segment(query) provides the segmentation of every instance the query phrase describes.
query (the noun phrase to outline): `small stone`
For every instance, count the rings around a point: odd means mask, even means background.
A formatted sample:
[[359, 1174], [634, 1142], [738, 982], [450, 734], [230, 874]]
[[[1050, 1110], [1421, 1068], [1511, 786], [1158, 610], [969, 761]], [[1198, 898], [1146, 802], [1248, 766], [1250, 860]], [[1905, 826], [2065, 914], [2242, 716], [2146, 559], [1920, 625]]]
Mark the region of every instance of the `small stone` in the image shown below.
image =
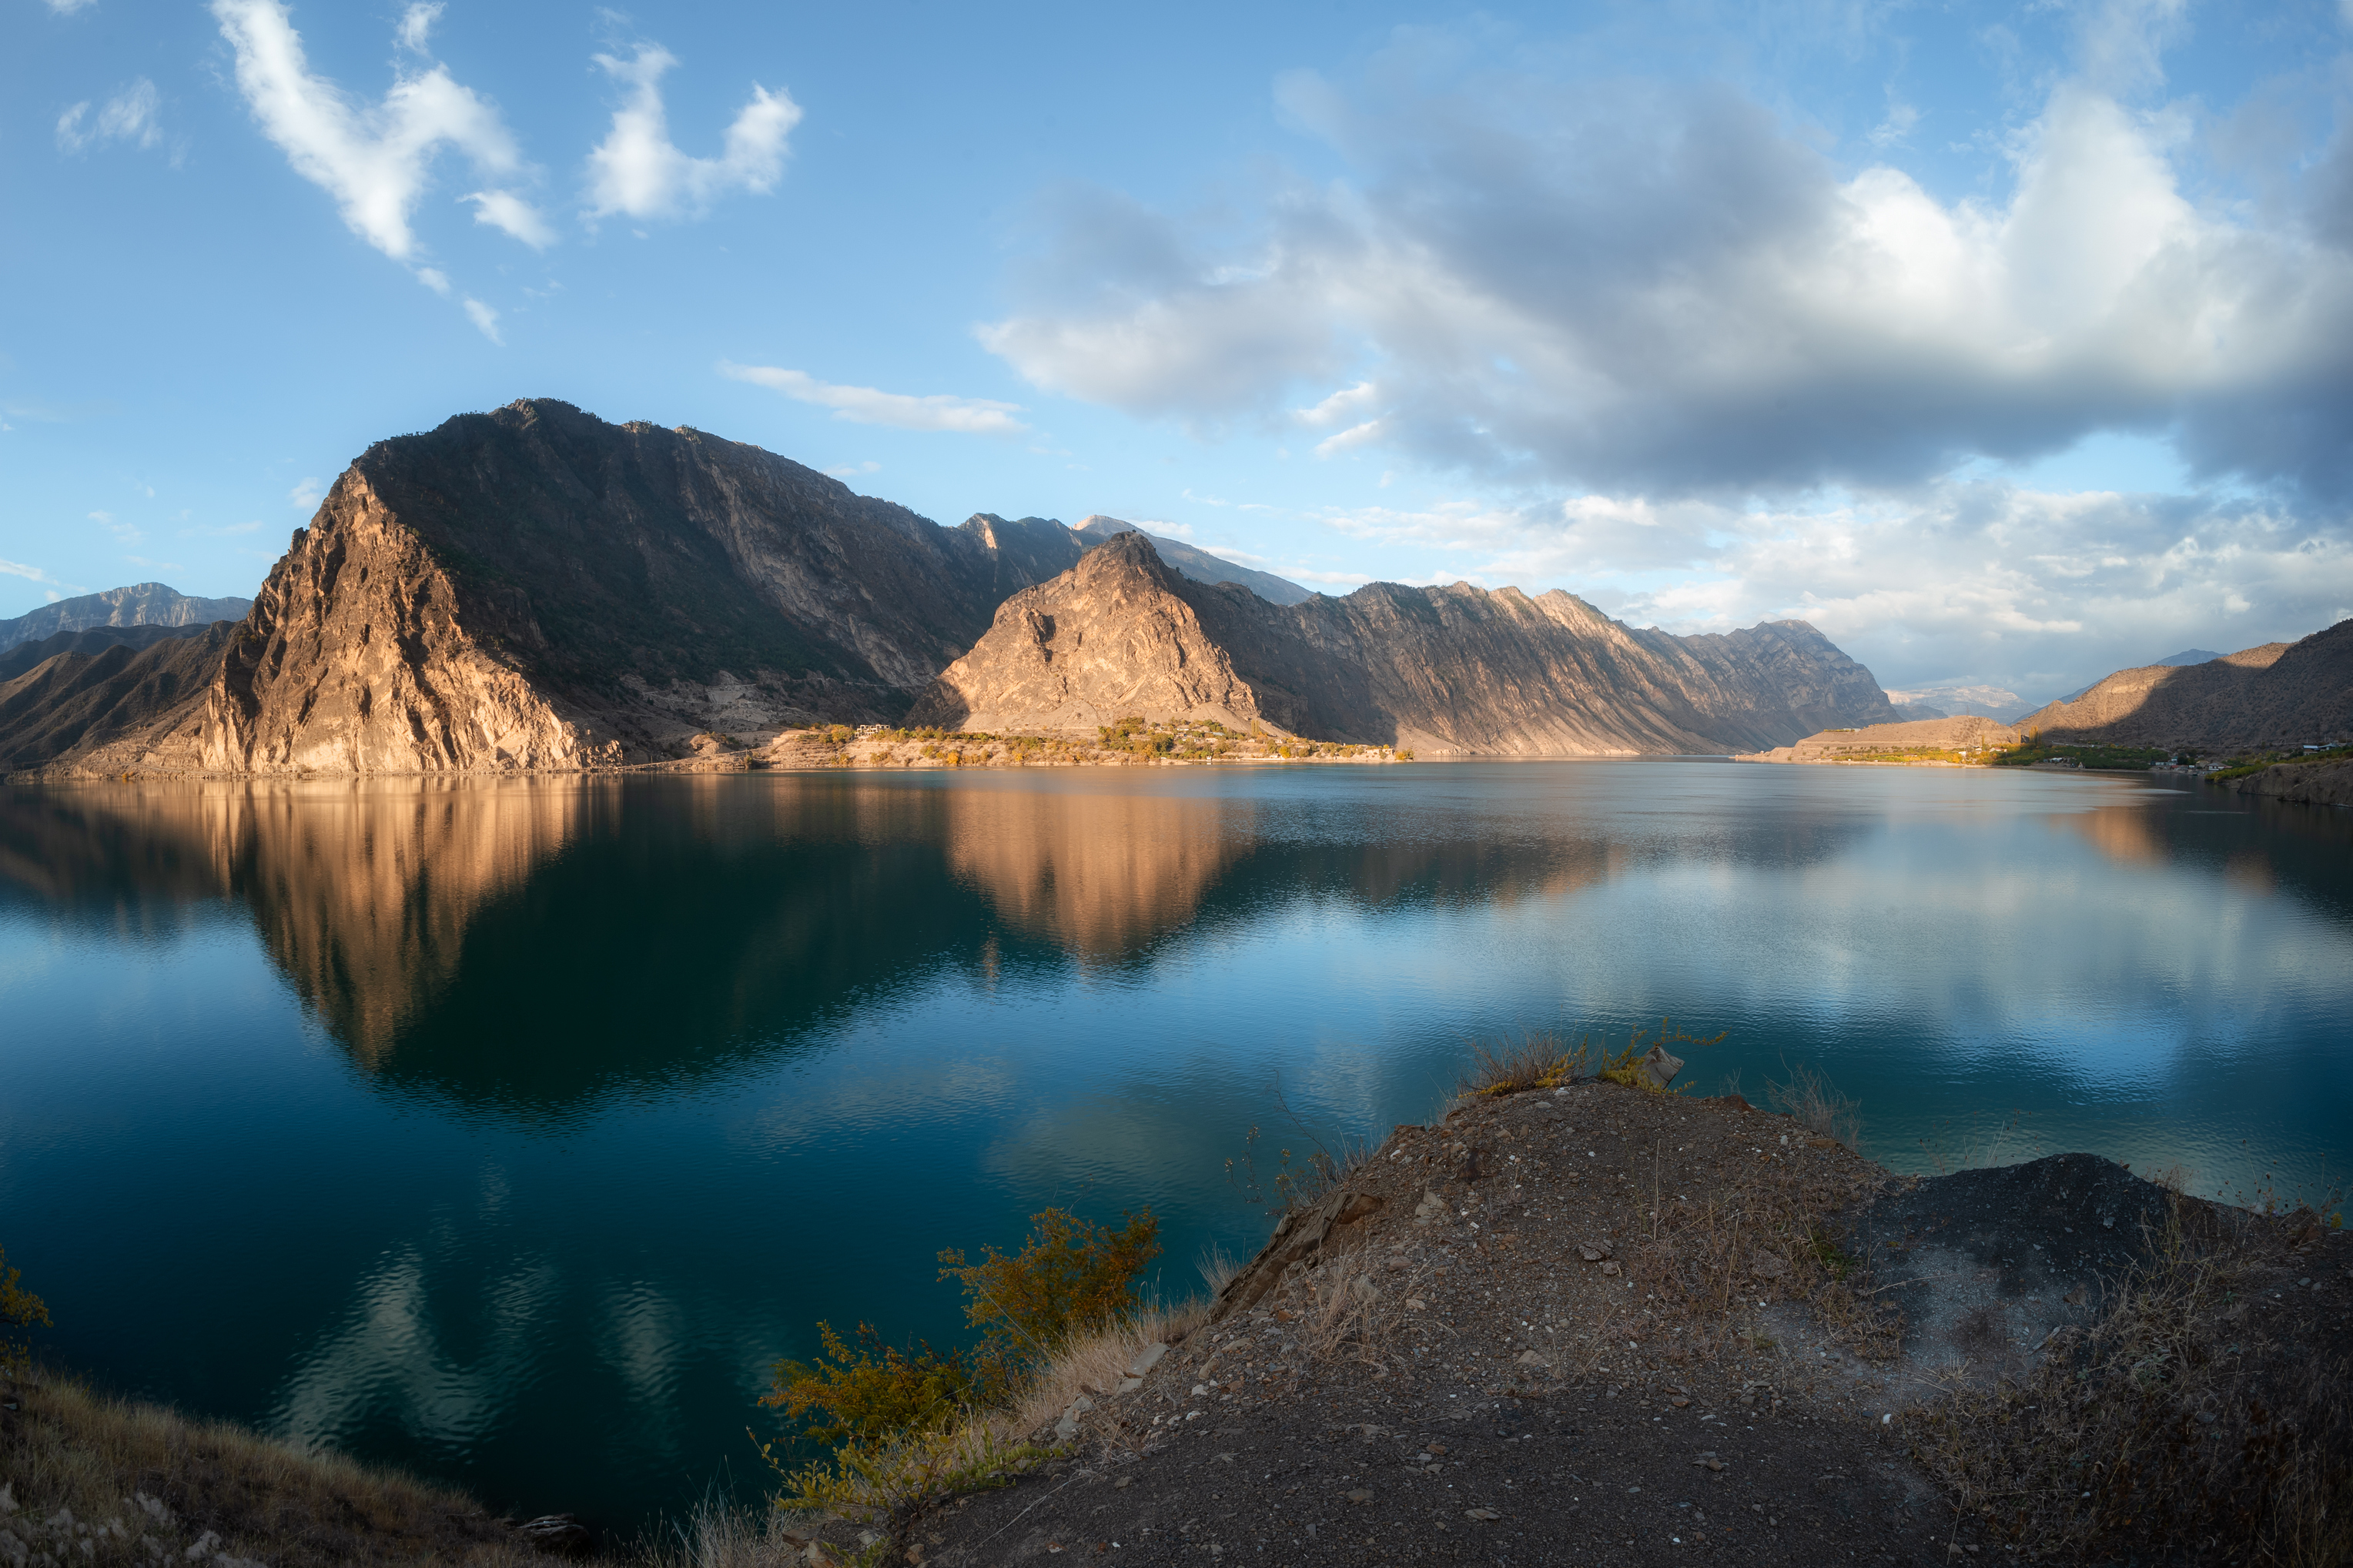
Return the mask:
[[1678, 1408], [1687, 1407], [1691, 1403], [1690, 1398], [1680, 1395], [1671, 1396], [1669, 1402], [1672, 1406]]
[[1122, 1395], [1134, 1392], [1142, 1386], [1143, 1379], [1139, 1376], [1131, 1375], [1119, 1380], [1113, 1390], [1113, 1394]]
[[586, 1556], [593, 1543], [591, 1532], [577, 1521], [576, 1517], [567, 1513], [541, 1516], [515, 1527], [514, 1533], [537, 1549], [567, 1558], [579, 1558]]
[[1604, 1261], [1600, 1267], [1600, 1272], [1605, 1276], [1614, 1278], [1620, 1276], [1621, 1272], [1620, 1265], [1614, 1261]]
[[1370, 1504], [1374, 1495], [1369, 1489], [1359, 1488], [1345, 1493], [1347, 1500], [1355, 1504], [1361, 1505]]
[[1426, 1301], [1419, 1298], [1407, 1298], [1405, 1304], [1409, 1310], [1426, 1310]]
[[[1151, 1371], [1167, 1353], [1169, 1347], [1166, 1342], [1156, 1342], [1146, 1347], [1132, 1361], [1128, 1370], [1130, 1375], [1140, 1377]], [[1278, 1317], [1284, 1315], [1278, 1311]]]
[[1404, 1271], [1411, 1268], [1410, 1260], [1403, 1255], [1391, 1255], [1387, 1260], [1387, 1268], [1393, 1271]]
[[1588, 1262], [1598, 1262], [1611, 1257], [1613, 1249], [1610, 1244], [1607, 1240], [1579, 1244], [1577, 1248], [1582, 1258]]
[[1786, 1259], [1777, 1255], [1760, 1251], [1753, 1255], [1750, 1268], [1751, 1277], [1762, 1279], [1778, 1279], [1789, 1274], [1789, 1265]]
[[1644, 1076], [1654, 1089], [1663, 1089], [1669, 1086], [1685, 1065], [1683, 1059], [1669, 1053], [1661, 1046], [1655, 1045], [1641, 1059], [1640, 1066]]
[[1123, 1489], [1134, 1484], [1134, 1478], [1124, 1476], [1113, 1481], [1113, 1489]]
[[1466, 1511], [1465, 1517], [1479, 1521], [1492, 1521], [1499, 1520], [1503, 1517], [1498, 1511], [1484, 1508], [1475, 1508]]
[[[1549, 1368], [1549, 1359], [1537, 1351], [1532, 1349], [1523, 1352], [1515, 1360], [1518, 1364], [1545, 1368]], [[1688, 1403], [1686, 1400], [1678, 1403]]]

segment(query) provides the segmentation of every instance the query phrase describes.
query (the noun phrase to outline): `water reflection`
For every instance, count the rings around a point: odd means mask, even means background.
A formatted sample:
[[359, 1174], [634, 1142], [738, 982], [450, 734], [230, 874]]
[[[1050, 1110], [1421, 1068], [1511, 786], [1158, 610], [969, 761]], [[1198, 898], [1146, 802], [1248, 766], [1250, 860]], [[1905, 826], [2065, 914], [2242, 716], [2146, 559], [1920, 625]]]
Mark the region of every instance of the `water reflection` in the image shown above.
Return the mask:
[[[1862, 1100], [1872, 1152], [1899, 1165], [2031, 1107], [2019, 1148], [2086, 1147], [2231, 1178], [2272, 1154], [2342, 1169], [2353, 1100], [2341, 1019], [2353, 1003], [2353, 816], [2093, 779], [1757, 769], [1661, 763], [1368, 770], [119, 786], [0, 793], [0, 1206], [58, 1315], [58, 1353], [139, 1390], [476, 1485], [498, 1505], [596, 1510], [623, 1526], [694, 1500], [725, 1464], [749, 1485], [744, 1431], [771, 1360], [807, 1354], [818, 1318], [945, 1339], [960, 1329], [934, 1251], [1010, 1240], [1037, 1206], [1153, 1205], [1167, 1222], [1172, 1288], [1206, 1242], [1246, 1248], [1263, 1235], [1221, 1175], [1246, 1127], [1282, 1125], [1272, 1086], [1324, 1135], [1377, 1134], [1436, 1105], [1470, 1041], [1556, 1025], [1621, 1031], [1661, 1014], [1729, 1039], [1692, 1064], [1705, 1089], [1810, 1061]], [[199, 1294], [160, 1325], [150, 1309], [155, 1278], [251, 1279], [268, 1289]]]

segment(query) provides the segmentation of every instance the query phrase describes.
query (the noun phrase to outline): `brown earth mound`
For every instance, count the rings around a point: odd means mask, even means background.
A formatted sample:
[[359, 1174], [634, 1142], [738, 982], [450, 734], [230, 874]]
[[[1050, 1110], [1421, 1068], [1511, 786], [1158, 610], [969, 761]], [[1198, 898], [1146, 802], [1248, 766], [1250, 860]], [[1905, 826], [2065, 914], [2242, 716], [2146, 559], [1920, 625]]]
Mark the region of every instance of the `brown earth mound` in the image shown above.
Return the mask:
[[[1026, 1563], [1069, 1555], [1115, 1562], [1943, 1563], [1957, 1561], [2252, 1560], [2348, 1497], [2342, 1337], [2353, 1292], [2353, 1247], [2340, 1233], [2197, 1205], [2088, 1155], [1912, 1183], [1737, 1097], [1701, 1101], [1591, 1083], [1471, 1102], [1431, 1128], [1402, 1128], [1322, 1205], [1296, 1214], [1221, 1297], [1221, 1313], [1166, 1353], [1129, 1392], [1098, 1390], [1072, 1456], [1005, 1489], [965, 1497], [908, 1523], [906, 1561], [946, 1564]], [[2221, 1378], [2169, 1367], [2136, 1339], [2120, 1373], [2116, 1346], [2194, 1272], [2207, 1292], [2169, 1352], [2232, 1369]], [[2050, 1470], [2036, 1388], [2096, 1476]], [[2146, 1438], [2151, 1423], [2222, 1437], [2171, 1449]]]

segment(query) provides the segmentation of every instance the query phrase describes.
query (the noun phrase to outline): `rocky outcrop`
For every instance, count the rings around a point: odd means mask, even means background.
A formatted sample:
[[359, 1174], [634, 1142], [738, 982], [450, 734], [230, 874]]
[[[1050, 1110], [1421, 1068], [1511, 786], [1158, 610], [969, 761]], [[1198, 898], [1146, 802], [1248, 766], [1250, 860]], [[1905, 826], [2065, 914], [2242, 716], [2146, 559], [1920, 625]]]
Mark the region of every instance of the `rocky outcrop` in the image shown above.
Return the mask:
[[239, 619], [249, 610], [252, 601], [237, 597], [207, 598], [184, 595], [161, 583], [144, 583], [58, 601], [26, 615], [0, 622], [0, 650], [8, 650], [23, 643], [39, 641], [61, 633], [98, 627], [162, 626], [200, 628], [216, 621]]
[[1823, 731], [1789, 745], [1738, 757], [1744, 763], [1820, 763], [1854, 762], [1901, 762], [1928, 753], [1954, 752], [1976, 755], [2018, 744], [2022, 738], [2018, 730], [1984, 716], [1968, 715]]
[[2155, 665], [2115, 672], [2072, 700], [2055, 701], [2019, 721], [2018, 727], [2059, 744], [2102, 743], [2231, 752], [2353, 738], [2353, 620], [2346, 620], [2292, 644], [2270, 643], [2189, 666]]
[[2343, 806], [2353, 805], [2353, 760], [2337, 759], [2281, 763], [2230, 782], [2228, 787], [2238, 793], [2260, 795], [2291, 802]]
[[1568, 594], [1375, 584], [1340, 599], [1320, 596], [1277, 606], [1238, 585], [1198, 584], [1170, 570], [1144, 534], [1119, 534], [1068, 574], [1008, 598], [985, 638], [944, 672], [912, 710], [909, 721], [959, 729], [1072, 731], [1129, 716], [1259, 723], [1310, 738], [1412, 748], [1419, 754], [1563, 755], [1725, 752], [1783, 743], [1832, 723], [1869, 722], [1894, 716], [1872, 676], [1803, 622], [1771, 623], [1727, 635], [1685, 637], [1625, 627]]

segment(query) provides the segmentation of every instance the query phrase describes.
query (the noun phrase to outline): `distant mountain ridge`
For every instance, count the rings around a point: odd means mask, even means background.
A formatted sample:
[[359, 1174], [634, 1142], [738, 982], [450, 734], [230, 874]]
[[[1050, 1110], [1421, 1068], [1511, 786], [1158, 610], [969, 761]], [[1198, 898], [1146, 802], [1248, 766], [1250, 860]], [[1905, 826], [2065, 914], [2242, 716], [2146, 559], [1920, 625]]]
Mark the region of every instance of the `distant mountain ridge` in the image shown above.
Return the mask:
[[944, 672], [911, 711], [909, 722], [991, 731], [1082, 731], [1128, 716], [1211, 721], [1243, 730], [1255, 721], [1309, 738], [1407, 747], [1419, 754], [1585, 755], [1643, 752], [1722, 753], [1782, 745], [1830, 726], [1894, 721], [1896, 715], [1871, 675], [1803, 622], [1767, 623], [1731, 634], [1686, 637], [1624, 626], [1569, 594], [1374, 584], [1339, 599], [1320, 595], [1277, 606], [1235, 584], [1200, 584], [1170, 569], [1145, 535], [1128, 531], [1090, 552], [1071, 572], [1008, 598], [987, 635]]
[[1315, 596], [1314, 591], [1271, 574], [1241, 566], [1186, 542], [1150, 532], [1121, 520], [1095, 514], [1083, 519], [1075, 531], [1092, 546], [1123, 532], [1137, 531], [1151, 541], [1161, 560], [1185, 576], [1203, 584], [1237, 583], [1271, 603], [1282, 605], [1298, 604]]
[[216, 621], [243, 619], [253, 601], [237, 597], [207, 598], [184, 595], [164, 584], [149, 582], [61, 600], [12, 619], [0, 620], [0, 652], [61, 633], [97, 627], [142, 626], [201, 626]]

